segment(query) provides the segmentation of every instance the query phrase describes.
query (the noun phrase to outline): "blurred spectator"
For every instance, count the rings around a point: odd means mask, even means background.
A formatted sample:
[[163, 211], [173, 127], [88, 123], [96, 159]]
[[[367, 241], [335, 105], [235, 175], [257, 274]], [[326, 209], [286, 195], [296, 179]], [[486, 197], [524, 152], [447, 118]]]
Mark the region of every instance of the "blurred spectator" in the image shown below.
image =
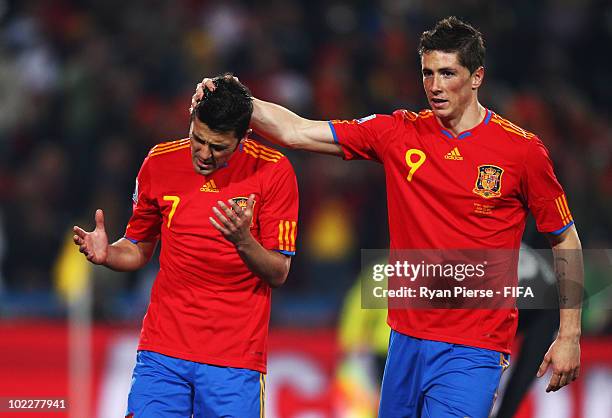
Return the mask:
[[[120, 235], [129, 215], [131, 191], [142, 158], [153, 144], [187, 136], [188, 106], [193, 85], [203, 76], [232, 70], [257, 96], [278, 102], [312, 118], [362, 117], [367, 108], [382, 114], [401, 107], [418, 110], [425, 105], [415, 47], [420, 32], [444, 15], [455, 14], [472, 22], [485, 33], [490, 49], [484, 98], [496, 112], [537, 133], [549, 148], [580, 231], [584, 248], [610, 248], [612, 232], [612, 132], [609, 119], [612, 90], [602, 53], [612, 41], [609, 19], [612, 7], [601, 0], [555, 2], [448, 0], [436, 2], [399, 1], [361, 2], [302, 0], [264, 2], [136, 1], [0, 1], [0, 198], [7, 252], [1, 267], [8, 290], [28, 291], [51, 288], [50, 270], [65, 234], [78, 217], [89, 219], [95, 207], [104, 207], [115, 237]], [[301, 247], [284, 295], [318, 294], [321, 283], [335, 283], [338, 298], [326, 302], [332, 310], [359, 267], [359, 248], [387, 248], [382, 170], [366, 163], [351, 169], [350, 177], [333, 161], [315, 156], [287, 152], [296, 167], [303, 198]], [[114, 295], [139, 286], [122, 276], [112, 279], [100, 276], [99, 283], [110, 283], [101, 294]], [[607, 321], [598, 317], [599, 328]]]

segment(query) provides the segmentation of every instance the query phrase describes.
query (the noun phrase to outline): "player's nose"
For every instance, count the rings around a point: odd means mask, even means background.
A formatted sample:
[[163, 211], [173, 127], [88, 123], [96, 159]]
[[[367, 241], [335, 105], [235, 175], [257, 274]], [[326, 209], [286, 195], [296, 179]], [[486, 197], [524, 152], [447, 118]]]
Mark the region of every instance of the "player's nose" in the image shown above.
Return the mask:
[[433, 75], [431, 82], [430, 89], [432, 93], [438, 93], [441, 91], [440, 84], [440, 80], [438, 76], [437, 75]]
[[209, 160], [212, 156], [211, 150], [208, 144], [202, 144], [197, 151], [197, 156], [202, 160]]

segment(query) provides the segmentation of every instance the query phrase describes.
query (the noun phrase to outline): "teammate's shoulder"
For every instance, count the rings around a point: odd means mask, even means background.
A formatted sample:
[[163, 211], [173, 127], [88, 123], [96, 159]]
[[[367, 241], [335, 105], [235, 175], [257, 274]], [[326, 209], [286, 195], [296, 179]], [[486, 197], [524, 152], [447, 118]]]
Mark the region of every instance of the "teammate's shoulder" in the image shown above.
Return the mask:
[[398, 126], [404, 118], [411, 117], [405, 114], [408, 111], [401, 109], [395, 111], [391, 114], [376, 113], [356, 119], [338, 119], [330, 120], [331, 123], [336, 126], [341, 125], [361, 125], [366, 126], [372, 129], [376, 129], [380, 130], [389, 129]]
[[257, 160], [257, 162], [261, 162], [267, 164], [276, 164], [287, 159], [284, 154], [275, 149], [265, 145], [253, 139], [247, 139], [240, 144], [241, 150], [249, 159]]
[[535, 134], [528, 131], [504, 118], [496, 113], [491, 111], [491, 115], [490, 122], [493, 126], [497, 126], [501, 130], [506, 133], [509, 137], [514, 138], [518, 138], [529, 141], [534, 139], [539, 140]]
[[404, 121], [404, 123], [408, 123], [412, 124], [419, 123], [428, 119], [432, 117], [433, 113], [431, 110], [427, 109], [416, 112], [404, 109], [399, 109], [395, 111], [394, 110], [393, 115], [396, 119]]
[[190, 147], [190, 142], [188, 138], [184, 138], [186, 139], [182, 139], [160, 143], [152, 147], [147, 156], [149, 160], [150, 159], [159, 156], [164, 155], [169, 156], [176, 153], [178, 151], [186, 149]]

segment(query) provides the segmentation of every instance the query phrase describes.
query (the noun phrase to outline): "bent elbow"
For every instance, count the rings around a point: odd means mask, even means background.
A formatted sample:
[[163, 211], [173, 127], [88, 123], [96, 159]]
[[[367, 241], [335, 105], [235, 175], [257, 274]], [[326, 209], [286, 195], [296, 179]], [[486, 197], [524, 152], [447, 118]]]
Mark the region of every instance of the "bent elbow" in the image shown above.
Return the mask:
[[289, 270], [289, 264], [287, 263], [280, 268], [278, 270], [274, 276], [268, 282], [271, 288], [278, 288], [282, 286], [286, 281], [288, 276]]
[[286, 281], [287, 280], [288, 272], [284, 272], [269, 281], [268, 283], [271, 288], [278, 288], [282, 286]]

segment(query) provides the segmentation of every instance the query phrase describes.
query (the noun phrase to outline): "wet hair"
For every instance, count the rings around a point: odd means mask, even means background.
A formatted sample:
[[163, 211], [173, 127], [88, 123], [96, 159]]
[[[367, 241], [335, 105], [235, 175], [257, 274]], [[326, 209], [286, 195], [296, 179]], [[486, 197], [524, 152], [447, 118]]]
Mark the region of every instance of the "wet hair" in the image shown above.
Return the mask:
[[216, 88], [212, 93], [209, 89], [204, 89], [204, 96], [195, 107], [191, 115], [191, 120], [196, 117], [214, 132], [223, 134], [232, 133], [239, 140], [245, 136], [248, 129], [253, 109], [252, 96], [248, 88], [233, 78], [232, 74], [226, 73], [213, 79]]
[[420, 56], [431, 51], [440, 51], [450, 53], [457, 52], [459, 63], [466, 68], [472, 73], [481, 66], [484, 66], [485, 56], [485, 50], [484, 41], [480, 32], [469, 24], [464, 22], [456, 17], [450, 16], [437, 22], [433, 29], [423, 32], [420, 39], [419, 49], [418, 51]]

